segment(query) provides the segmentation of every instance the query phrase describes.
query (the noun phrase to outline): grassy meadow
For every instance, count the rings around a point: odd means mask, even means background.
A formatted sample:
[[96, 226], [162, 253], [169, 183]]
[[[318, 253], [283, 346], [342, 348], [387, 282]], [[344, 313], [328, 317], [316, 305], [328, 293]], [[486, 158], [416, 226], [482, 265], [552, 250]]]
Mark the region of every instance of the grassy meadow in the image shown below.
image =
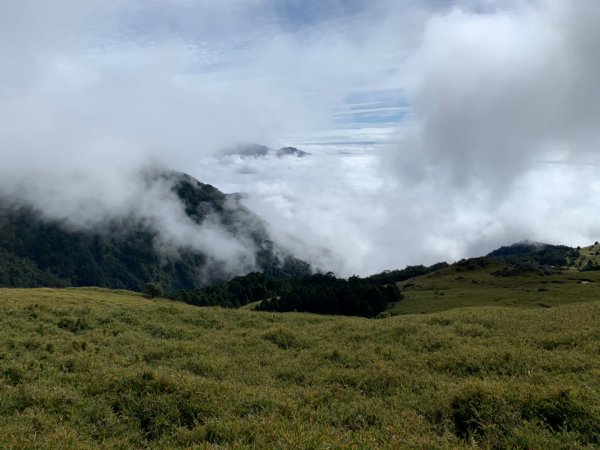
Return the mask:
[[398, 284], [404, 295], [404, 300], [391, 305], [388, 311], [392, 314], [419, 314], [443, 311], [461, 307], [490, 306], [504, 306], [534, 308], [545, 308], [565, 304], [600, 300], [600, 271], [579, 271], [573, 268], [545, 270], [541, 268], [527, 268], [521, 269], [507, 266], [489, 259], [477, 258], [468, 260], [462, 265], [456, 264], [430, 274], [418, 277]]
[[[430, 449], [493, 448], [569, 449], [600, 448], [600, 300], [589, 293], [599, 291], [598, 284], [573, 285], [573, 296], [560, 294], [567, 285], [548, 281], [549, 291], [538, 292], [538, 281], [522, 288], [536, 297], [524, 309], [509, 304], [520, 295], [517, 286], [496, 293], [502, 302], [487, 294], [479, 306], [450, 309], [446, 301], [466, 294], [463, 286], [452, 293], [446, 278], [461, 276], [447, 273], [427, 280], [435, 288], [428, 290], [424, 279], [397, 306], [400, 315], [379, 320], [291, 313], [282, 314], [195, 307], [163, 300], [149, 300], [131, 292], [96, 289], [0, 289], [0, 448], [52, 448], [71, 449], [106, 448], [250, 448], [305, 449], [350, 448]], [[484, 288], [487, 279], [475, 284], [464, 274], [464, 286]], [[465, 298], [455, 306], [469, 306]]]

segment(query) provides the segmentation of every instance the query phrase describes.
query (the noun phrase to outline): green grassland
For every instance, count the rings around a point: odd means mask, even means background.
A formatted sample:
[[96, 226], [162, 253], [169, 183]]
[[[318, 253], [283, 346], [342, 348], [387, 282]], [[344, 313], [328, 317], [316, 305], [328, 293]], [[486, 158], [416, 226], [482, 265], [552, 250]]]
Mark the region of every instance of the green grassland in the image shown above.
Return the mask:
[[[537, 293], [538, 279], [531, 275], [531, 284], [521, 289], [537, 296], [527, 308], [500, 306], [519, 294], [517, 286], [505, 288], [498, 303], [491, 297], [482, 303], [497, 305], [459, 308], [437, 313], [395, 316], [380, 320], [292, 313], [279, 314], [197, 307], [161, 300], [149, 300], [131, 292], [96, 289], [0, 289], [0, 448], [246, 448], [309, 449], [332, 448], [414, 448], [418, 449], [493, 448], [571, 449], [600, 448], [600, 301], [586, 295], [598, 286], [569, 284], [575, 293], [560, 304], [560, 293], [568, 285], [550, 283], [555, 275], [547, 275], [549, 291]], [[448, 288], [448, 272], [426, 279], [445, 292], [437, 306], [428, 309], [447, 309], [446, 299], [466, 293], [466, 288]], [[414, 305], [435, 293], [414, 288], [402, 304]], [[464, 271], [464, 286], [480, 288]], [[478, 270], [482, 287], [492, 280]], [[534, 306], [543, 301], [548, 307]]]
[[486, 258], [475, 258], [446, 268], [436, 272], [409, 280], [398, 284], [404, 295], [404, 300], [391, 305], [388, 310], [393, 314], [413, 314], [437, 312], [462, 307], [487, 306], [507, 306], [541, 308], [547, 308], [561, 304], [591, 301], [600, 301], [600, 271], [579, 271], [573, 268], [555, 269], [547, 269], [536, 267], [528, 267], [520, 268], [510, 267]]
[[600, 244], [595, 244], [590, 246], [580, 248], [579, 252], [580, 256], [576, 261], [573, 261], [573, 263], [578, 265], [583, 268], [590, 263], [595, 266], [600, 266]]

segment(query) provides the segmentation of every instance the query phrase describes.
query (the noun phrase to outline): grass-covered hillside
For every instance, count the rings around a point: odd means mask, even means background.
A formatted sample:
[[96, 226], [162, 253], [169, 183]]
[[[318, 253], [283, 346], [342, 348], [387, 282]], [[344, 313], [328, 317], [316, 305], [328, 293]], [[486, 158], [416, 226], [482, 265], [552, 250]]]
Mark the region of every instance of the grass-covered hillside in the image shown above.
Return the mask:
[[530, 265], [508, 265], [490, 258], [474, 258], [459, 262], [435, 272], [407, 280], [397, 284], [403, 294], [403, 300], [392, 305], [387, 309], [393, 314], [408, 314], [436, 312], [461, 307], [488, 306], [508, 306], [546, 308], [560, 304], [600, 300], [600, 271], [580, 271], [574, 268], [561, 268]]
[[[490, 306], [455, 309], [438, 313], [396, 316], [380, 320], [292, 313], [280, 314], [196, 307], [168, 301], [146, 299], [133, 293], [92, 289], [38, 290], [0, 289], [0, 448], [285, 448], [296, 449], [343, 448], [507, 448], [556, 449], [599, 448], [600, 436], [600, 302], [583, 294], [577, 303], [545, 300], [547, 307]], [[600, 290], [593, 282], [580, 288]], [[548, 277], [549, 296], [555, 288]], [[465, 286], [479, 286], [467, 278]], [[514, 292], [507, 287], [507, 299]]]

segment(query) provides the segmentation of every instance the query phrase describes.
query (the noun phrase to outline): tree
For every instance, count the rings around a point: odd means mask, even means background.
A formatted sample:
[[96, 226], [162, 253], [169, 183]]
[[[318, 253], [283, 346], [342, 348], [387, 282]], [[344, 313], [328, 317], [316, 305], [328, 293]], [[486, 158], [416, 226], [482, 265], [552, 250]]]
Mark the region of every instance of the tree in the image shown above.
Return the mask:
[[144, 289], [144, 293], [147, 298], [154, 298], [163, 296], [163, 291], [161, 287], [156, 283], [147, 283]]

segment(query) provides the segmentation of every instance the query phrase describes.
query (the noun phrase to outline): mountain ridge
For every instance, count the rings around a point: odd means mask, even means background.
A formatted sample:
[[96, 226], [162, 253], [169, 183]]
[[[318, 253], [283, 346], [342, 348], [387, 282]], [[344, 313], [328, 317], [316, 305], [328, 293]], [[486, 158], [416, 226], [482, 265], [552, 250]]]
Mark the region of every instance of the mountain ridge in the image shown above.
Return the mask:
[[[74, 229], [67, 227], [63, 221], [44, 218], [38, 210], [26, 203], [4, 198], [0, 200], [0, 285], [9, 287], [64, 286], [97, 286], [142, 291], [147, 282], [158, 282], [167, 290], [193, 289], [211, 283], [225, 280], [241, 273], [230, 273], [201, 251], [179, 247], [174, 254], [162, 254], [157, 247], [160, 231], [149, 221], [132, 217], [125, 217], [104, 222], [96, 229]], [[189, 175], [174, 171], [158, 171], [145, 176], [150, 187], [158, 183], [166, 183], [179, 201], [187, 217], [197, 225], [203, 224], [209, 217], [230, 234], [249, 243], [255, 251], [256, 268], [272, 276], [283, 277], [309, 273], [310, 268], [308, 264], [294, 258], [271, 241], [262, 220], [242, 205], [237, 196], [225, 194], [213, 186], [202, 183]]]

